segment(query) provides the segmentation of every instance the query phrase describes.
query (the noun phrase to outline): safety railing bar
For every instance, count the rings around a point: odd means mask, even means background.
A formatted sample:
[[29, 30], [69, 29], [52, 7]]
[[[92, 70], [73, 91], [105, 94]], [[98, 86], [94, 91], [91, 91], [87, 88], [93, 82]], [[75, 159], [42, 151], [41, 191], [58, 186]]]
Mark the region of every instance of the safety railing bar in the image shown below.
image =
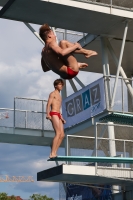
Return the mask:
[[[25, 112], [38, 113], [42, 113], [46, 114], [46, 112], [34, 111], [27, 110], [23, 110], [15, 109], [15, 111]], [[1, 108], [0, 109], [1, 110], [5, 110], [14, 111], [14, 109]]]
[[[131, 78], [124, 78], [120, 76], [119, 77], [118, 79], [129, 80], [133, 81], [133, 79]], [[116, 76], [110, 75], [104, 75], [103, 77], [116, 78]]]
[[[74, 33], [67, 31], [67, 34], [80, 36], [83, 36], [82, 32], [81, 34], [79, 33]], [[57, 33], [64, 33], [64, 31], [56, 30]]]
[[[104, 138], [98, 137], [97, 137], [97, 139], [104, 140], [110, 140], [115, 141], [119, 141], [124, 142], [122, 141], [129, 142], [133, 142], [133, 140], [117, 139]], [[95, 137], [91, 137], [87, 136], [83, 137], [85, 136], [79, 136], [73, 135], [75, 136], [67, 135], [67, 137], [71, 137], [80, 138], [91, 139], [95, 139]], [[110, 124], [109, 126], [111, 126]]]
[[109, 110], [107, 111], [113, 113], [111, 112], [115, 113], [114, 112], [125, 114], [132, 114], [133, 116], [133, 112], [122, 111], [118, 110]]
[[14, 111], [14, 109], [6, 108], [0, 108], [0, 110], [5, 110]]
[[72, 135], [68, 135], [66, 136], [71, 137], [84, 138], [90, 138], [94, 139], [95, 137], [83, 136]]
[[133, 140], [127, 140], [123, 139], [125, 140], [121, 139], [116, 139], [104, 138], [99, 138], [98, 136], [98, 139], [103, 140], [108, 140], [115, 141], [119, 141], [124, 142], [122, 141], [128, 142], [132, 142], [133, 144]]
[[98, 166], [97, 168], [103, 169], [101, 168], [105, 169], [103, 168], [113, 169], [117, 169], [115, 170], [122, 169], [124, 172], [124, 170], [128, 171], [132, 171], [132, 168], [127, 167], [129, 168], [126, 168], [122, 167], [124, 168], [119, 167], [115, 167], [105, 166]]
[[[133, 126], [124, 124], [109, 124], [109, 126], [117, 126], [128, 127], [133, 128]], [[99, 124], [102, 125], [107, 125], [108, 127], [107, 123], [103, 123], [97, 122], [98, 126]]]
[[40, 99], [36, 99], [23, 97], [13, 97], [16, 99], [24, 99], [29, 100], [42, 101], [47, 102], [47, 100]]

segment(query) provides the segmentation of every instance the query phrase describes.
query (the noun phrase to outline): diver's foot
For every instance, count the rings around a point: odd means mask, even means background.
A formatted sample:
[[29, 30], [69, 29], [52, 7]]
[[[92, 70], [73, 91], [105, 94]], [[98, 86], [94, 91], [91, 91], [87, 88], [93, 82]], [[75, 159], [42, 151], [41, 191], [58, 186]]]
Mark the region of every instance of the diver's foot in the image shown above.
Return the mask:
[[57, 157], [57, 154], [53, 154], [51, 152], [49, 158], [53, 158]]
[[79, 67], [79, 69], [83, 69], [89, 66], [88, 65], [87, 63], [78, 63]]
[[98, 55], [99, 54], [95, 51], [90, 50], [86, 50], [85, 55], [86, 58], [90, 58], [89, 57]]

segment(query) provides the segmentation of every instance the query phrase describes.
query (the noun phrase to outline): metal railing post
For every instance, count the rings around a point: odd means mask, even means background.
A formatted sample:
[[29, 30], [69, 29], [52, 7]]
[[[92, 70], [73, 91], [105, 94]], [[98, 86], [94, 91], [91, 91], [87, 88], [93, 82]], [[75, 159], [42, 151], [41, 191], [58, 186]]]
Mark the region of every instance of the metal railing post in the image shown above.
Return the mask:
[[42, 134], [44, 130], [44, 101], [42, 99]]
[[[66, 135], [65, 142], [65, 156], [68, 156], [68, 135]], [[66, 161], [66, 164], [68, 164], [68, 161]]]
[[67, 40], [67, 30], [65, 28], [64, 35], [64, 40]]
[[[124, 157], [126, 157], [126, 148], [125, 139], [124, 142]], [[124, 164], [125, 169], [126, 168], [126, 164]]]
[[14, 99], [14, 120], [13, 125], [15, 130], [15, 97]]
[[27, 111], [25, 111], [25, 128], [27, 128]]
[[[98, 153], [97, 155], [97, 122], [95, 125], [95, 155], [97, 158]], [[95, 175], [97, 175], [97, 161], [95, 164]]]
[[110, 14], [112, 14], [112, 0], [110, 0]]
[[84, 43], [85, 44], [86, 44], [86, 40], [85, 33], [83, 33]]
[[123, 83], [123, 79], [121, 79], [121, 88], [122, 92], [121, 90], [122, 94], [122, 112], [124, 112], [124, 92]]

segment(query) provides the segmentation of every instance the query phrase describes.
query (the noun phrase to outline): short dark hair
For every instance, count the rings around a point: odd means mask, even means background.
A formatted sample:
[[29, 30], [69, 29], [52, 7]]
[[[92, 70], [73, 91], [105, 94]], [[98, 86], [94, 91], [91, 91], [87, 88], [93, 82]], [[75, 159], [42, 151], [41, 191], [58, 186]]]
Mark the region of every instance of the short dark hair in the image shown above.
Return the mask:
[[64, 81], [61, 79], [56, 79], [53, 84], [55, 88], [60, 82], [64, 87]]
[[40, 27], [39, 32], [39, 34], [43, 41], [45, 42], [47, 38], [47, 36], [51, 30], [51, 29], [48, 24], [44, 24]]

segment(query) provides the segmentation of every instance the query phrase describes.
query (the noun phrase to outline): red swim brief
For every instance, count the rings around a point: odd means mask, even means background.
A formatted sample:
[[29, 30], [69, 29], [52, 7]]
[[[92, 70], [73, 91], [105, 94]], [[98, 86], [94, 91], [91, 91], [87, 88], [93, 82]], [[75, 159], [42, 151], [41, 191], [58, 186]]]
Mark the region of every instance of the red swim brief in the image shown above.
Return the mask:
[[71, 69], [69, 68], [71, 67], [67, 67], [67, 73], [68, 75], [66, 79], [71, 79], [75, 77], [79, 72], [76, 72]]
[[61, 119], [61, 114], [57, 112], [52, 112], [52, 111], [48, 114], [50, 114], [50, 116], [56, 115], [60, 118], [58, 119]]

